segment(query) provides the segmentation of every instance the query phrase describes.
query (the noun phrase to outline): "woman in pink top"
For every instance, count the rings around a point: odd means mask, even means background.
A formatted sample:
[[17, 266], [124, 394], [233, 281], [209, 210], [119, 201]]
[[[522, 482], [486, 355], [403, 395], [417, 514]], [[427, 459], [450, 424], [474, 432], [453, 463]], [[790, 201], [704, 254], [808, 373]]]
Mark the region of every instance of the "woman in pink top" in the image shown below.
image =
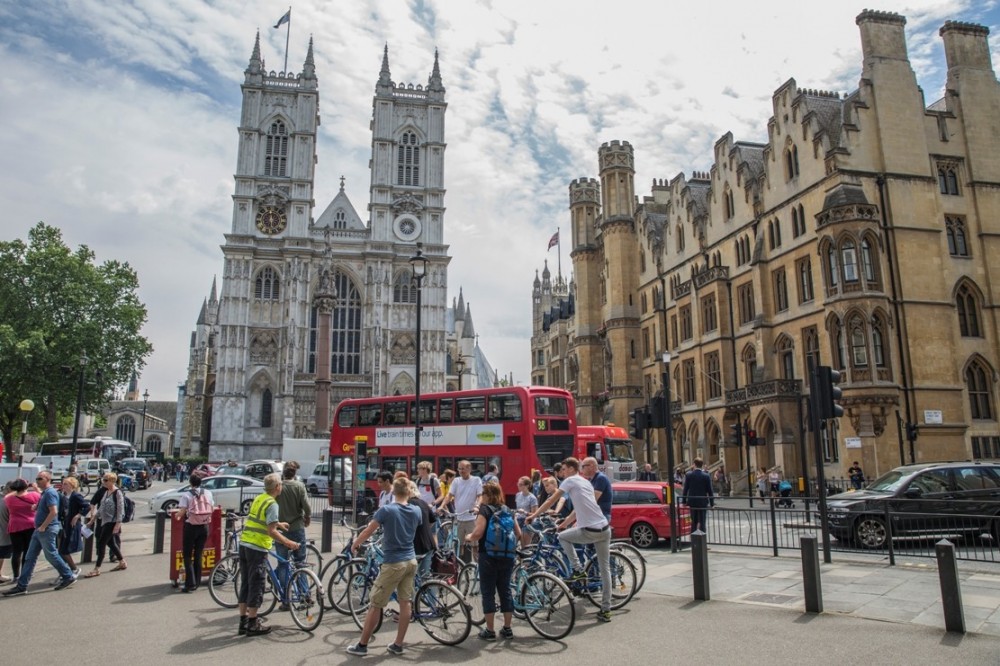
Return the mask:
[[8, 530], [11, 539], [12, 555], [12, 571], [15, 581], [19, 576], [22, 564], [34, 531], [35, 510], [41, 495], [35, 490], [30, 490], [26, 481], [22, 479], [16, 479], [11, 484], [11, 488], [14, 492], [7, 495], [4, 500], [9, 512], [8, 525]]

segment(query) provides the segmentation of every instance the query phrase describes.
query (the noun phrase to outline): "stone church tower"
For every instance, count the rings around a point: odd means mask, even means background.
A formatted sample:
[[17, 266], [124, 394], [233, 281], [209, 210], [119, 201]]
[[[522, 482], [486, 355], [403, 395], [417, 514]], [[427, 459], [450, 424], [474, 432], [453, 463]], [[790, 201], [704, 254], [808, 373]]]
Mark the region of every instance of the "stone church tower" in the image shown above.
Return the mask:
[[181, 390], [184, 415], [178, 438], [180, 455], [200, 455], [219, 460], [279, 457], [283, 441], [290, 438], [328, 438], [333, 407], [342, 399], [414, 391], [416, 292], [409, 259], [419, 251], [429, 260], [422, 284], [421, 386], [424, 392], [444, 390], [451, 370], [450, 335], [455, 318], [447, 306], [447, 267], [450, 260], [444, 240], [444, 134], [445, 96], [436, 53], [427, 86], [392, 82], [386, 46], [373, 100], [369, 220], [363, 220], [348, 198], [343, 177], [338, 194], [318, 217], [314, 217], [319, 93], [311, 38], [301, 73], [265, 71], [258, 37], [245, 72], [231, 229], [225, 236], [221, 290], [205, 302], [192, 338], [188, 378]]

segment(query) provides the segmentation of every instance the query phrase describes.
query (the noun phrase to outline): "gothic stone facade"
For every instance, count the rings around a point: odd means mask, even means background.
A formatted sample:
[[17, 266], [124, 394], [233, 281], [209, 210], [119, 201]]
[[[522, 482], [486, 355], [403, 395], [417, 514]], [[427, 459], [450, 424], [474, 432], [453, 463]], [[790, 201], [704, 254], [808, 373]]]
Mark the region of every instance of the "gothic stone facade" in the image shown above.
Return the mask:
[[[710, 171], [654, 181], [650, 195], [633, 196], [633, 148], [626, 142], [609, 142], [599, 149], [600, 182], [584, 178], [570, 183], [575, 316], [537, 318], [532, 350], [534, 382], [567, 385], [577, 396], [581, 424], [607, 419], [621, 423], [661, 387], [661, 373], [669, 372], [676, 461], [689, 463], [697, 455], [733, 471], [746, 467], [739, 450], [726, 446], [734, 424], [746, 422], [765, 443], [752, 449], [751, 466], [781, 467], [787, 476], [798, 476], [815, 464], [811, 436], [803, 427], [811, 368], [827, 364], [842, 371], [845, 415], [820, 449], [828, 474], [842, 475], [856, 459], [871, 477], [903, 462], [1000, 456], [997, 391], [998, 345], [996, 309], [1000, 283], [1000, 136], [996, 122], [1000, 90], [991, 62], [986, 27], [949, 21], [940, 29], [948, 68], [945, 97], [927, 106], [907, 56], [903, 16], [866, 10], [857, 17], [864, 52], [859, 88], [847, 95], [799, 88], [793, 78], [775, 91], [765, 144], [737, 141], [728, 133], [716, 143]], [[649, 460], [665, 469], [666, 451], [662, 430], [651, 435]], [[916, 441], [907, 441], [906, 422], [916, 424]]]
[[245, 73], [231, 229], [225, 236], [221, 290], [214, 284], [192, 334], [188, 378], [180, 393], [183, 406], [178, 453], [220, 459], [278, 458], [284, 438], [327, 438], [332, 407], [342, 399], [414, 390], [416, 293], [409, 260], [420, 246], [428, 262], [422, 289], [421, 385], [424, 391], [443, 390], [452, 370], [448, 336], [455, 337], [455, 320], [471, 328], [471, 313], [450, 314], [447, 304], [447, 248], [444, 241], [444, 119], [447, 106], [436, 53], [427, 86], [392, 82], [387, 48], [373, 98], [369, 220], [361, 220], [343, 188], [318, 218], [313, 215], [319, 94], [311, 41], [301, 73], [265, 72], [258, 38]]

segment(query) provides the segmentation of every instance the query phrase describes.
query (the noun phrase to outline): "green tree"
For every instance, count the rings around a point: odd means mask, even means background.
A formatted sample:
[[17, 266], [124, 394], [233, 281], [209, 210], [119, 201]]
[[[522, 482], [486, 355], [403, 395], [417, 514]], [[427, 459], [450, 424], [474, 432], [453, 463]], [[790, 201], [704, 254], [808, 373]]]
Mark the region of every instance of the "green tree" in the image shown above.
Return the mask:
[[83, 412], [95, 411], [110, 400], [114, 387], [126, 383], [133, 372], [142, 368], [153, 346], [139, 333], [148, 315], [137, 295], [138, 275], [127, 263], [111, 260], [97, 265], [93, 252], [84, 245], [73, 251], [64, 244], [60, 230], [40, 222], [29, 232], [27, 244], [20, 240], [0, 242], [0, 431], [13, 453], [23, 416], [18, 407], [22, 399], [29, 398], [36, 402], [28, 428], [42, 428], [50, 439], [58, 435], [60, 418], [75, 412], [82, 357], [87, 356], [84, 372]]

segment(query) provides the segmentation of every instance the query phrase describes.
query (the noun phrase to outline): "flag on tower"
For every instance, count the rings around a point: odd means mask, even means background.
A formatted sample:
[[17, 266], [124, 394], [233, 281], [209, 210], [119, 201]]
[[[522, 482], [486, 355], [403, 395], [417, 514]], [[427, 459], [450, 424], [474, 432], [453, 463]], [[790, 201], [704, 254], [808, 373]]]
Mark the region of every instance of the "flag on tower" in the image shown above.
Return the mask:
[[290, 23], [290, 19], [291, 7], [278, 21], [273, 27], [278, 28], [286, 23]]
[[559, 230], [550, 238], [547, 249], [548, 250], [555, 246], [559, 244]]

